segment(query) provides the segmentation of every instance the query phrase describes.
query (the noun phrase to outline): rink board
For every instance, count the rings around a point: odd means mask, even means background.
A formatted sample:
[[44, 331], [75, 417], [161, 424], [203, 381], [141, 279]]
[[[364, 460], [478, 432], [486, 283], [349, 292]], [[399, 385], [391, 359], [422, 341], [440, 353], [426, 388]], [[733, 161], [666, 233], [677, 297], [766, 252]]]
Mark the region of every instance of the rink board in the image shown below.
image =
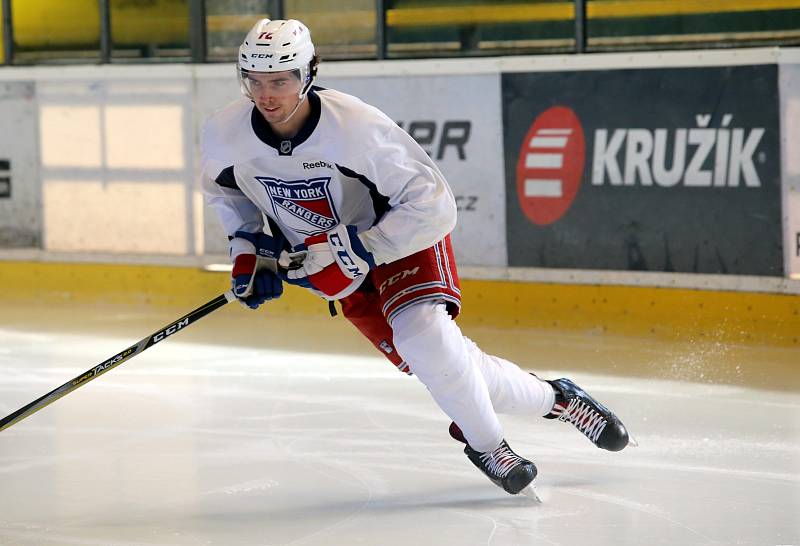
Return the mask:
[[[449, 181], [459, 209], [459, 222], [453, 233], [454, 252], [461, 266], [502, 268], [581, 269], [598, 274], [622, 271], [800, 279], [797, 164], [795, 149], [799, 49], [749, 49], [745, 50], [365, 62], [322, 63], [318, 84], [352, 92], [383, 109], [430, 153]], [[241, 94], [229, 64], [145, 66], [9, 67], [0, 75], [8, 128], [0, 142], [0, 259], [20, 248], [56, 253], [200, 257], [225, 254], [227, 238], [204, 200], [199, 183], [199, 136], [204, 118]], [[567, 128], [584, 134], [577, 144], [552, 133]], [[553, 110], [571, 110], [575, 123], [563, 128]]]
[[[462, 325], [514, 329], [540, 329], [567, 330], [591, 333], [645, 336], [660, 339], [693, 341], [708, 340], [721, 343], [764, 344], [793, 347], [800, 347], [800, 299], [797, 295], [634, 286], [481, 280], [462, 280], [463, 308], [459, 321]], [[20, 262], [8, 261], [0, 263], [0, 302], [55, 305], [92, 303], [171, 306], [188, 311], [228, 289], [228, 273], [210, 273], [199, 268], [73, 263]], [[288, 286], [285, 295], [264, 308], [270, 315], [321, 316], [329, 314], [326, 303], [309, 292]]]

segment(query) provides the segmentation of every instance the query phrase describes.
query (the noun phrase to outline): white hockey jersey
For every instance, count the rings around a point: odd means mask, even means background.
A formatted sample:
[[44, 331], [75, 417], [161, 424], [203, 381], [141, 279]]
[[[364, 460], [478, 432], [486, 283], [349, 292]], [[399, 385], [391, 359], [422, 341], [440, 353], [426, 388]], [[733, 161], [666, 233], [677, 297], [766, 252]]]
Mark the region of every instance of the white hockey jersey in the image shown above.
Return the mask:
[[373, 254], [376, 264], [389, 263], [434, 245], [455, 227], [456, 207], [452, 192], [439, 169], [415, 141], [382, 112], [354, 97], [338, 91], [314, 87], [307, 97], [311, 107], [311, 116], [303, 128], [292, 139], [282, 139], [274, 133], [250, 100], [243, 98], [229, 105], [211, 117], [204, 126], [202, 148], [203, 189], [229, 237], [239, 230], [257, 232], [264, 227], [262, 214], [269, 218], [272, 230], [277, 226], [294, 249], [311, 235], [328, 231], [339, 224], [356, 225], [365, 248]]

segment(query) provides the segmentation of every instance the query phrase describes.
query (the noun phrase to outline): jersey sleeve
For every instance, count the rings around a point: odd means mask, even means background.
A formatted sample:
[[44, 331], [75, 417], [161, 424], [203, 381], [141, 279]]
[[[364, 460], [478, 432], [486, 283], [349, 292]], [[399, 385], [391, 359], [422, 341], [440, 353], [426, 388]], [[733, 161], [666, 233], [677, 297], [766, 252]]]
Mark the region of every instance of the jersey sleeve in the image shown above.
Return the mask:
[[203, 131], [202, 144], [202, 168], [201, 181], [206, 200], [210, 207], [214, 209], [223, 228], [229, 237], [233, 237], [236, 231], [245, 231], [253, 233], [260, 232], [264, 226], [263, 216], [258, 208], [241, 190], [236, 181], [233, 165], [227, 165], [217, 157], [224, 155], [218, 153], [219, 149], [213, 129], [207, 124]]
[[442, 173], [425, 152], [405, 131], [392, 124], [376, 146], [360, 156], [357, 167], [374, 183], [378, 192], [388, 198], [390, 208], [375, 225], [360, 234], [364, 246], [372, 253], [377, 264], [392, 262], [432, 246], [453, 230], [456, 224], [456, 203], [451, 190]]

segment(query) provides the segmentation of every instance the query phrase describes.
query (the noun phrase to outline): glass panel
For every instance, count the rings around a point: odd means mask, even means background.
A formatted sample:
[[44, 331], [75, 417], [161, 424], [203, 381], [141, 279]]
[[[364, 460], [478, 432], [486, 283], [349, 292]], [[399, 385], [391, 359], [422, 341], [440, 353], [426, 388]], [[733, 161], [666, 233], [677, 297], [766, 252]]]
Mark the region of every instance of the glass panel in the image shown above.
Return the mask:
[[209, 61], [223, 61], [236, 62], [239, 47], [247, 33], [257, 20], [264, 18], [278, 18], [279, 10], [278, 0], [206, 0], [207, 42], [207, 53]]
[[285, 0], [285, 17], [301, 20], [310, 29], [317, 53], [324, 59], [344, 59], [375, 58], [377, 54], [375, 0]]
[[787, 45], [800, 43], [800, 0], [587, 0], [587, 18], [588, 50], [601, 51], [628, 49], [665, 49], [724, 46], [729, 47], [777, 44]]
[[574, 51], [574, 2], [570, 0], [495, 0], [491, 2], [472, 0], [387, 0], [387, 54], [391, 57], [416, 57], [526, 54], [546, 52]]
[[116, 61], [122, 60], [153, 59], [168, 61], [187, 61], [191, 56], [189, 41], [189, 15], [188, 0], [110, 0], [110, 9], [112, 48], [112, 59]]
[[96, 62], [100, 56], [99, 46], [100, 22], [98, 0], [72, 0], [68, 1], [48, 0], [12, 0], [11, 7], [15, 49], [14, 60], [15, 64], [75, 61], [86, 62]]

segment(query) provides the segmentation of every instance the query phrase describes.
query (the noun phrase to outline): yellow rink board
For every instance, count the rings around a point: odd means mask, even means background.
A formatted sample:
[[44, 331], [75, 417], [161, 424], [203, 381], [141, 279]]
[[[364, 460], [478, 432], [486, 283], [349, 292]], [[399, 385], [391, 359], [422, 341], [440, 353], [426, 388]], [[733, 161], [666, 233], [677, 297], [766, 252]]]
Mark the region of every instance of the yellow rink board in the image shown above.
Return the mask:
[[[460, 324], [508, 329], [547, 329], [643, 336], [666, 340], [712, 340], [718, 342], [800, 347], [800, 296], [793, 295], [625, 286], [530, 283], [502, 281], [462, 280], [463, 304]], [[187, 312], [228, 289], [228, 273], [209, 273], [198, 268], [131, 265], [0, 261], [0, 302], [48, 304], [90, 303], [151, 305], [177, 307]], [[284, 297], [268, 304], [273, 313], [326, 316], [328, 308], [325, 302], [307, 291], [287, 286]]]

